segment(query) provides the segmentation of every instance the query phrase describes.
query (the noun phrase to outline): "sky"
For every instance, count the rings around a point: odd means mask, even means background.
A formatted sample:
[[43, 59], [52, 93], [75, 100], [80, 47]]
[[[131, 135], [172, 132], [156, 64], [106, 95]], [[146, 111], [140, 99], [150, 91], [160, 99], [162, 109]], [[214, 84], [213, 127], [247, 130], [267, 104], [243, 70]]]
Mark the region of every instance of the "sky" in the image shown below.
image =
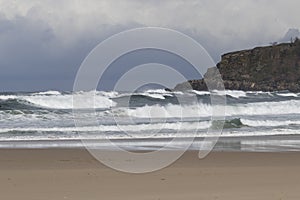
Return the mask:
[[[91, 50], [100, 42], [112, 35], [128, 29], [151, 26], [169, 28], [185, 33], [204, 46], [215, 62], [220, 61], [220, 56], [227, 52], [251, 48], [257, 46], [266, 45], [281, 40], [291, 27], [296, 31], [300, 26], [299, 14], [300, 0], [242, 0], [185, 0], [96, 0], [62, 0], [58, 1], [46, 0], [0, 0], [0, 91], [34, 91], [57, 90], [72, 90], [74, 79], [79, 66]], [[171, 64], [177, 63], [173, 60]]]

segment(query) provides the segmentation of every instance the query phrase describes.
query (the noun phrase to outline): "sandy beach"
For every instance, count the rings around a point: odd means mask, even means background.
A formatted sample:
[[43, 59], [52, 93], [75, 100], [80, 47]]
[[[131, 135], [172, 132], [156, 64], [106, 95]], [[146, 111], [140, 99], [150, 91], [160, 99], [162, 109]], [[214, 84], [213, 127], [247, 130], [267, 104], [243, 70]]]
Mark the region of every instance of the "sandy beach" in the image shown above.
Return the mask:
[[212, 153], [203, 160], [198, 160], [196, 152], [188, 152], [174, 164], [160, 171], [141, 175], [121, 173], [108, 168], [96, 161], [87, 151], [79, 149], [39, 149], [31, 150], [15, 149], [13, 150], [0, 150], [0, 183], [1, 199], [10, 200], [51, 200], [66, 199], [77, 200], [116, 199], [133, 200], [196, 199], [262, 199], [266, 200], [300, 199], [300, 193], [300, 153], [226, 153], [218, 152]]

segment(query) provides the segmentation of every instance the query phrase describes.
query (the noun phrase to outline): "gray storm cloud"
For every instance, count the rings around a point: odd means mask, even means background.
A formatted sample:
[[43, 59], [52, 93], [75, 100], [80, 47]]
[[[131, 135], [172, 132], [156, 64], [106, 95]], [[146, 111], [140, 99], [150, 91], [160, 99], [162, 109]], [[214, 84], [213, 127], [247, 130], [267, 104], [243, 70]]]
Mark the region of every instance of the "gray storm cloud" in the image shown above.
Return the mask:
[[100, 42], [115, 33], [132, 28], [148, 26], [157, 26], [175, 29], [183, 32], [195, 39], [207, 49], [216, 62], [220, 59], [221, 54], [230, 51], [247, 48], [259, 45], [264, 45], [280, 40], [289, 28], [300, 28], [299, 13], [300, 2], [296, 0], [279, 1], [255, 0], [239, 1], [235, 0], [221, 1], [202, 0], [196, 1], [140, 1], [136, 0], [108, 1], [89, 0], [85, 1], [52, 1], [48, 0], [40, 1], [30, 0], [10, 1], [0, 0], [0, 91], [15, 90], [45, 90], [50, 89], [71, 90], [76, 71], [89, 51]]

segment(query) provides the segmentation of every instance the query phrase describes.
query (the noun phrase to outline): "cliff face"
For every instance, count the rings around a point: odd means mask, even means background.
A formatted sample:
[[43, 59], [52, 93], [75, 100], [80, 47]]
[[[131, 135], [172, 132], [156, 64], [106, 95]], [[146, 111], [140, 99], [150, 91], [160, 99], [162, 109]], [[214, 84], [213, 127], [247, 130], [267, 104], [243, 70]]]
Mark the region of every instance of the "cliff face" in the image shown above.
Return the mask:
[[[273, 91], [288, 90], [294, 92], [300, 92], [300, 40], [296, 40], [294, 43], [274, 45], [272, 46], [255, 48], [251, 50], [245, 50], [226, 54], [222, 56], [222, 60], [216, 66], [219, 71], [224, 82], [225, 89], [236, 90], [261, 91]], [[207, 90], [205, 82], [209, 81], [214, 82], [216, 74], [215, 71], [216, 68], [210, 68], [204, 76], [206, 78], [199, 80], [192, 80], [188, 83], [196, 90]], [[175, 89], [180, 90], [184, 89], [186, 83], [176, 85]], [[220, 83], [214, 83], [218, 85]]]

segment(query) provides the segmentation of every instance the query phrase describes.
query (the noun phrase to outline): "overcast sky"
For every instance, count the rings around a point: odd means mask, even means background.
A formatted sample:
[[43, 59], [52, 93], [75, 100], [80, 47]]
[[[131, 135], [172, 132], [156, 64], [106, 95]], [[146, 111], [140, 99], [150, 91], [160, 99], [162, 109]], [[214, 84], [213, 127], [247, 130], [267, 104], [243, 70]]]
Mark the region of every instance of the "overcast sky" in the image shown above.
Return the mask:
[[150, 26], [156, 26], [170, 28], [180, 31], [192, 37], [205, 47], [217, 63], [220, 59], [221, 54], [231, 51], [262, 45], [266, 45], [272, 42], [280, 40], [290, 28], [300, 28], [299, 12], [300, 4], [299, 0], [209, 0], [184, 1], [178, 0], [163, 1], [145, 0], [103, 0], [62, 0], [58, 1], [48, 0], [18, 0], [12, 1], [0, 0], [0, 91], [17, 91], [47, 90], [51, 89], [60, 90], [71, 90], [76, 72], [86, 55], [101, 41], [115, 33], [132, 28]]

